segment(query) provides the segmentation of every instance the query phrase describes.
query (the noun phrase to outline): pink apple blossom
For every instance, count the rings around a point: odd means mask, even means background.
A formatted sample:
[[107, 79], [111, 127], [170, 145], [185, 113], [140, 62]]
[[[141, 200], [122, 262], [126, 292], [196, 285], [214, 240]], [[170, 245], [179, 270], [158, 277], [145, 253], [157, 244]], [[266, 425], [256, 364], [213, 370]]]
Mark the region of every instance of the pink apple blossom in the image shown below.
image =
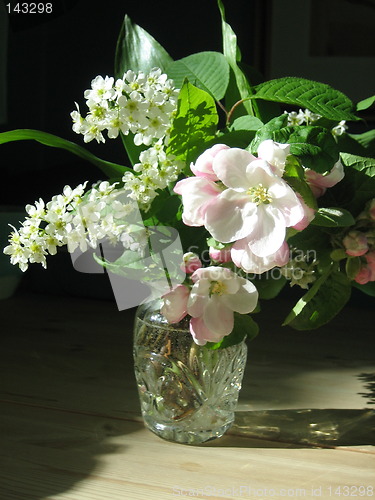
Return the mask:
[[326, 191], [326, 189], [334, 186], [344, 178], [344, 169], [342, 164], [339, 159], [334, 165], [329, 174], [325, 175], [320, 174], [310, 169], [305, 169], [305, 173], [306, 179], [315, 197], [317, 198], [323, 195]]
[[169, 292], [163, 295], [163, 304], [160, 310], [162, 315], [166, 318], [169, 323], [177, 323], [183, 319], [187, 314], [187, 304], [190, 292], [190, 289], [184, 285], [180, 284], [175, 287]]
[[351, 256], [361, 256], [367, 253], [369, 248], [367, 239], [365, 235], [361, 232], [353, 230], [348, 233], [343, 239], [343, 244], [345, 248], [346, 253]]
[[227, 268], [211, 266], [199, 269], [192, 275], [193, 286], [191, 290], [187, 305], [187, 312], [192, 318], [190, 322], [190, 331], [195, 342], [199, 345], [203, 345], [207, 342], [218, 342], [225, 336], [232, 332], [234, 325], [234, 311], [245, 315], [255, 309], [258, 299], [258, 293], [254, 285], [249, 281], [239, 276]]
[[286, 182], [273, 172], [266, 161], [254, 158], [249, 152], [236, 148], [232, 148], [221, 152], [214, 158], [213, 169], [226, 188], [206, 208], [204, 225], [215, 239], [227, 244], [247, 237], [250, 249], [256, 256], [263, 257], [273, 254], [280, 248], [284, 241], [287, 227], [295, 226], [304, 216], [304, 210], [294, 191]]
[[225, 149], [229, 149], [229, 146], [222, 144], [216, 144], [208, 149], [203, 153], [199, 156], [195, 163], [190, 165], [191, 171], [198, 177], [204, 177], [208, 179], [213, 181], [217, 181], [218, 179], [215, 173], [212, 168], [212, 163], [215, 156], [221, 151]]

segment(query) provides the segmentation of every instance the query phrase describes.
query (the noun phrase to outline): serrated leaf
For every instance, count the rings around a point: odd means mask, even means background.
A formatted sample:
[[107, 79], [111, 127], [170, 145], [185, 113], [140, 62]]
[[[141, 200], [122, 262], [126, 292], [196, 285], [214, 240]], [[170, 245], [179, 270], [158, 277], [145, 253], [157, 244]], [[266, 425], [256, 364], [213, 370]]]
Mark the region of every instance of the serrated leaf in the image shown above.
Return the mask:
[[318, 279], [309, 290], [297, 303], [282, 325], [289, 325], [298, 330], [309, 330], [318, 328], [329, 321], [338, 314], [348, 301], [351, 294], [351, 284], [345, 274], [339, 271], [329, 271]]
[[166, 68], [173, 60], [164, 48], [146, 31], [131, 20], [126, 14], [117, 41], [115, 57], [115, 74], [116, 78], [122, 78], [126, 71], [131, 70], [136, 72], [141, 71], [149, 73], [151, 69], [156, 67], [161, 69], [165, 72]]
[[211, 95], [186, 81], [182, 87], [179, 95], [177, 112], [172, 125], [170, 134], [170, 138], [167, 150], [167, 154], [172, 154], [189, 165], [190, 161], [193, 161], [195, 153], [205, 149], [205, 144], [214, 139], [218, 120], [215, 102]]
[[293, 105], [299, 106], [305, 108], [326, 118], [337, 121], [346, 120], [358, 120], [354, 113], [355, 107], [352, 101], [344, 94], [326, 84], [302, 78], [292, 77], [286, 77], [268, 81], [256, 86], [254, 98], [261, 99]]
[[365, 110], [372, 106], [374, 104], [375, 100], [375, 95], [358, 102], [356, 107], [357, 111], [360, 111]]
[[16, 141], [25, 140], [34, 140], [44, 145], [57, 148], [64, 149], [93, 164], [103, 171], [102, 172], [110, 178], [117, 178], [123, 175], [124, 171], [132, 170], [127, 167], [104, 160], [97, 157], [82, 147], [70, 141], [61, 138], [52, 134], [32, 129], [18, 129], [11, 131], [0, 133], [0, 144]]
[[311, 222], [312, 225], [328, 227], [346, 227], [351, 226], [355, 224], [355, 220], [351, 213], [341, 208], [320, 208], [316, 213], [314, 218]]
[[167, 72], [169, 77], [173, 79], [174, 83], [177, 88], [181, 88], [186, 77], [193, 85], [209, 93], [218, 101], [224, 97], [229, 81], [229, 66], [227, 61], [221, 53], [211, 51], [207, 51], [190, 55], [179, 60], [172, 62], [168, 67]]
[[221, 349], [235, 345], [239, 343], [246, 337], [250, 341], [254, 339], [257, 335], [259, 331], [259, 328], [257, 324], [252, 318], [252, 317], [246, 314], [240, 314], [236, 312], [234, 314], [234, 327], [231, 333], [223, 338], [220, 342], [216, 343], [206, 343], [207, 348], [214, 350]]

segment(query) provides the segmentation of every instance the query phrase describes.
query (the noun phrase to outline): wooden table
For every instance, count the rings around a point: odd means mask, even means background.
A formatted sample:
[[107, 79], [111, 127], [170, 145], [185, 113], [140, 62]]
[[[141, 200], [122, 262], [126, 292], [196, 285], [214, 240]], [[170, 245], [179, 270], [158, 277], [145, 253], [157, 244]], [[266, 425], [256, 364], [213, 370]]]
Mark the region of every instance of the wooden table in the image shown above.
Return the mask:
[[134, 310], [118, 312], [115, 302], [67, 296], [44, 295], [21, 291], [11, 299], [1, 301], [0, 370], [0, 500], [134, 500], [188, 498], [234, 499], [305, 498], [375, 498], [375, 416], [374, 313], [369, 309], [347, 309], [329, 326], [315, 332], [299, 332], [277, 326], [287, 312], [282, 301], [265, 304], [259, 320], [263, 331], [249, 346], [248, 364], [235, 423], [230, 432], [221, 439], [196, 447], [174, 444], [157, 437], [143, 427], [132, 368], [132, 343], [131, 334]]

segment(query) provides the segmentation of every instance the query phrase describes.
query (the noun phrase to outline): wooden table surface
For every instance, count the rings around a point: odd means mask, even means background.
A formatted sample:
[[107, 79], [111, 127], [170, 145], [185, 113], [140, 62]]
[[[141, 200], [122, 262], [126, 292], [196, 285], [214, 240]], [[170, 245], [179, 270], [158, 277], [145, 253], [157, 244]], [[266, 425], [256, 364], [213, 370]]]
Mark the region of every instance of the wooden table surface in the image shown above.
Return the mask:
[[263, 332], [249, 345], [248, 363], [234, 426], [224, 438], [196, 447], [176, 444], [161, 440], [143, 427], [133, 372], [131, 335], [134, 310], [118, 312], [114, 301], [110, 301], [32, 293], [20, 290], [13, 298], [1, 301], [0, 370], [0, 500], [160, 500], [180, 497], [222, 499], [317, 498], [375, 498], [375, 415], [374, 315], [371, 309], [348, 308], [329, 326], [315, 332], [299, 332], [277, 326], [287, 312], [282, 301], [266, 303], [259, 319]]

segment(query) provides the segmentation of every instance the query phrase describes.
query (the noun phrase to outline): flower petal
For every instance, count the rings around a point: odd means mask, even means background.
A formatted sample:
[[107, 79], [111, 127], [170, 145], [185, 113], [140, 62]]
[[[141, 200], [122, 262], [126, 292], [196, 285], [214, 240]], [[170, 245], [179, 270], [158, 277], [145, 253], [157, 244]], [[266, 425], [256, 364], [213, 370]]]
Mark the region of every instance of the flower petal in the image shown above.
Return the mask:
[[231, 148], [219, 152], [214, 159], [212, 165], [213, 169], [217, 176], [227, 187], [243, 190], [244, 188], [244, 182], [247, 166], [256, 159], [252, 154], [245, 150], [237, 148]]
[[249, 247], [254, 254], [260, 257], [268, 256], [276, 252], [281, 246], [285, 238], [286, 230], [285, 221], [282, 213], [271, 205], [260, 204], [257, 211], [258, 218], [257, 222], [253, 230], [249, 236]]
[[206, 207], [206, 216], [205, 227], [217, 241], [224, 243], [229, 243], [245, 237], [251, 232], [256, 221], [256, 205], [250, 201], [249, 196], [245, 194], [237, 192], [231, 189], [227, 189], [215, 198], [214, 202]]
[[222, 337], [226, 336], [233, 330], [234, 324], [234, 320], [233, 311], [226, 306], [219, 296], [213, 295], [207, 303], [205, 309], [204, 308], [203, 320], [208, 329], [218, 335]]
[[205, 219], [205, 215], [207, 207], [222, 191], [214, 182], [202, 177], [190, 177], [180, 181], [175, 185], [174, 190], [176, 193], [182, 195], [184, 209], [183, 214], [183, 220], [186, 225], [191, 226], [203, 226]]

